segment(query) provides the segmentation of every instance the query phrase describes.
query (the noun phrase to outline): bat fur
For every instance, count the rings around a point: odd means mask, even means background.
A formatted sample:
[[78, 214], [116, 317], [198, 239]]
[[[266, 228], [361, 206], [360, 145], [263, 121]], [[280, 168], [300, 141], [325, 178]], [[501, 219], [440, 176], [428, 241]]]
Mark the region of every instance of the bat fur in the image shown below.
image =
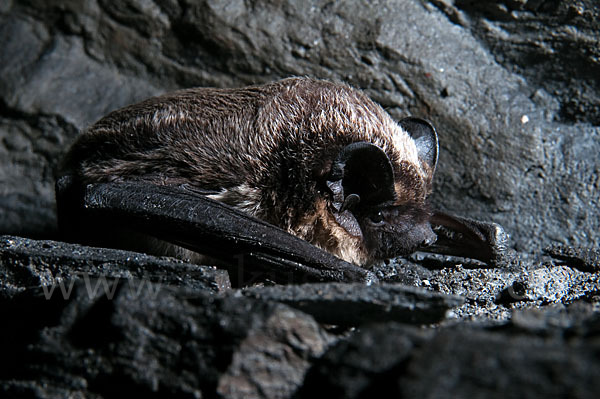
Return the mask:
[[[347, 261], [364, 267], [377, 260], [413, 252], [418, 246], [436, 241], [429, 224], [430, 213], [426, 200], [430, 191], [437, 155], [437, 138], [433, 130], [433, 137], [417, 140], [378, 105], [361, 92], [343, 84], [305, 78], [291, 78], [264, 85], [233, 89], [199, 88], [182, 90], [156, 97], [115, 111], [102, 118], [81, 135], [68, 152], [59, 173], [70, 176], [80, 185], [98, 182], [143, 181], [159, 185], [177, 185], [207, 193], [210, 197], [271, 223]], [[389, 195], [369, 200], [369, 185], [378, 184], [378, 177], [361, 183], [361, 171], [377, 171], [368, 157], [357, 156], [344, 164], [339, 155], [353, 143], [368, 143], [382, 153], [386, 156], [374, 162], [389, 162], [393, 171]], [[147, 252], [198, 260], [197, 254], [148, 237], [140, 247]], [[66, 212], [59, 196], [59, 218]], [[69, 229], [64, 216], [61, 229]], [[336, 170], [341, 165], [347, 167], [339, 174]], [[138, 250], [140, 245], [123, 244]]]

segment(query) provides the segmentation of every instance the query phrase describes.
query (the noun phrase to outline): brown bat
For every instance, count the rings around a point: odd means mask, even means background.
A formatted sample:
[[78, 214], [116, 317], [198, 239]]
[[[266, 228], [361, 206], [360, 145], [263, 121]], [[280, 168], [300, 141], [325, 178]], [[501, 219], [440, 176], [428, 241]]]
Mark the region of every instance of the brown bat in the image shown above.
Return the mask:
[[[114, 111], [91, 126], [73, 145], [65, 158], [57, 183], [57, 196], [60, 228], [70, 239], [127, 248], [199, 261], [199, 252], [225, 259], [237, 248], [251, 255], [279, 239], [290, 240], [297, 244], [283, 243], [269, 255], [322, 270], [345, 268], [354, 272], [357, 267], [344, 263], [332, 266], [311, 258], [323, 256], [317, 247], [350, 264], [366, 268], [375, 261], [407, 254], [434, 244], [437, 237], [431, 226], [432, 215], [442, 233], [442, 249], [449, 253], [491, 259], [504, 249], [503, 233], [497, 225], [472, 221], [432, 212], [427, 204], [438, 156], [438, 137], [432, 125], [422, 119], [408, 118], [397, 123], [378, 105], [361, 92], [346, 85], [305, 78], [291, 78], [269, 84], [236, 89], [197, 88], [177, 91]], [[226, 217], [235, 217], [227, 233], [215, 230], [214, 214], [209, 213], [182, 216], [182, 198], [200, 202], [208, 209], [225, 209]], [[263, 226], [278, 238], [242, 237], [250, 226]], [[140, 198], [129, 198], [133, 190], [163, 205], [139, 206]], [[287, 237], [288, 233], [311, 244], [307, 246]], [[287, 252], [295, 245], [301, 246], [293, 255]], [[164, 210], [166, 201], [173, 210]], [[159, 215], [152, 209], [167, 213]]]

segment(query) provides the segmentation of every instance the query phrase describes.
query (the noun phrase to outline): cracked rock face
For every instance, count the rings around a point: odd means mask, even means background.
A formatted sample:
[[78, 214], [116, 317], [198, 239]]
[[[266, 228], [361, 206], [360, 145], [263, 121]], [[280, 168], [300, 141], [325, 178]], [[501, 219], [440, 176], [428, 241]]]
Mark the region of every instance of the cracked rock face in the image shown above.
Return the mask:
[[111, 110], [172, 89], [195, 86], [238, 86], [300, 75], [345, 81], [364, 90], [398, 119], [409, 114], [430, 119], [438, 129], [442, 148], [432, 201], [435, 206], [454, 213], [500, 223], [509, 231], [517, 249], [530, 252], [554, 243], [597, 247], [599, 240], [598, 198], [600, 163], [596, 155], [600, 150], [598, 104], [598, 10], [591, 0], [559, 2], [521, 1], [481, 2], [434, 0], [427, 2], [406, 0], [377, 3], [305, 1], [263, 2], [252, 5], [239, 1], [122, 1], [118, 5], [102, 0], [71, 2], [34, 0], [27, 2], [4, 2], [0, 9], [0, 59], [0, 180], [4, 183], [0, 196], [0, 232], [50, 238], [56, 235], [52, 172], [61, 153], [82, 129]]
[[[76, 283], [66, 299], [56, 294], [47, 299], [45, 292], [32, 290], [1, 304], [3, 321], [12, 327], [2, 332], [2, 351], [16, 362], [2, 361], [0, 391], [7, 397], [22, 397], [26, 395], [41, 397], [91, 397], [108, 397], [145, 394], [157, 397], [202, 397], [218, 393], [226, 397], [289, 397], [302, 381], [310, 358], [321, 355], [332, 339], [310, 316], [278, 304], [253, 301], [245, 298], [222, 298], [197, 290], [184, 290], [140, 280], [130, 279], [124, 281], [110, 280], [108, 291], [98, 290], [95, 294], [82, 282]], [[29, 318], [23, 318], [21, 312], [32, 310]]]
[[443, 268], [430, 268], [435, 259], [418, 258], [381, 266], [376, 272], [385, 283], [369, 285], [323, 283], [231, 289], [226, 271], [126, 251], [93, 248], [72, 244], [2, 236], [0, 242], [0, 350], [4, 355], [0, 365], [0, 394], [9, 397], [110, 397], [142, 393], [150, 397], [306, 398], [311, 397], [367, 398], [392, 394], [414, 397], [545, 397], [558, 393], [581, 398], [595, 398], [599, 388], [599, 273], [581, 270], [580, 256], [590, 264], [597, 261], [597, 252], [553, 249], [552, 253], [570, 257], [563, 264], [542, 256], [543, 263], [525, 257], [495, 269], [475, 268], [444, 258]]
[[[469, 330], [451, 329], [439, 331], [435, 334], [394, 324], [367, 327], [349, 339], [334, 346], [322, 356], [306, 377], [304, 385], [298, 393], [301, 398], [313, 397], [318, 394], [336, 398], [361, 398], [378, 396], [451, 398], [458, 397], [483, 397], [500, 398], [513, 395], [522, 397], [575, 396], [581, 398], [592, 398], [600, 387], [595, 374], [600, 370], [597, 362], [590, 362], [598, 343], [581, 337], [575, 337], [569, 347], [564, 346], [560, 338], [543, 339], [525, 334], [511, 336], [492, 333], [484, 330]], [[374, 353], [370, 348], [377, 341], [383, 351]]]

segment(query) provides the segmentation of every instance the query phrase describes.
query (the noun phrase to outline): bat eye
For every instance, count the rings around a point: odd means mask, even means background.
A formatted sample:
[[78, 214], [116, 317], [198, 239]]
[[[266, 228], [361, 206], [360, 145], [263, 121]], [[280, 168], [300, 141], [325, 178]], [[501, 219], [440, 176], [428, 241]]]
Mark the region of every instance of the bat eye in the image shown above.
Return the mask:
[[380, 211], [376, 211], [369, 215], [369, 220], [372, 224], [377, 225], [383, 225], [385, 221], [383, 213]]

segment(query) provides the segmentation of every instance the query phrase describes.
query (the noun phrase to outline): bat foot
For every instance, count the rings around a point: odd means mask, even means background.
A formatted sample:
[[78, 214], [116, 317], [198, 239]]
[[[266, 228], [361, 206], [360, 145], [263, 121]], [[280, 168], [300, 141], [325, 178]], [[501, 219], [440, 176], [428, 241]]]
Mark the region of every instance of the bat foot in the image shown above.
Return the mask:
[[438, 238], [435, 244], [423, 249], [425, 251], [480, 260], [494, 266], [505, 264], [512, 259], [513, 252], [509, 247], [509, 235], [501, 225], [491, 222], [484, 222], [436, 212], [431, 219], [432, 227]]

